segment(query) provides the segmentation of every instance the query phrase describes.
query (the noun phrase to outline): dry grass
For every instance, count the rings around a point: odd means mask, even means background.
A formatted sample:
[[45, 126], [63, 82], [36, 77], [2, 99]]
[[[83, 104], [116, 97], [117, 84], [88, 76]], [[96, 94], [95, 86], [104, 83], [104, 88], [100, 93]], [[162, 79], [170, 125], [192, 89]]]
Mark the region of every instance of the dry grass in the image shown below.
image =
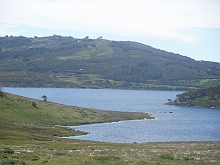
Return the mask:
[[[180, 164], [184, 165], [193, 164], [216, 164], [216, 165], [220, 163], [220, 142], [191, 142], [157, 143], [135, 144], [123, 144], [105, 143], [86, 141], [75, 140], [65, 139], [57, 139], [57, 138], [50, 141], [29, 141], [24, 142], [16, 141], [1, 141], [1, 152], [2, 164], [11, 161], [18, 162], [22, 162], [26, 164], [46, 164], [50, 165], [55, 164], [92, 164], [123, 164], [174, 164], [172, 165]], [[12, 154], [5, 153], [5, 151], [10, 149], [15, 152]]]

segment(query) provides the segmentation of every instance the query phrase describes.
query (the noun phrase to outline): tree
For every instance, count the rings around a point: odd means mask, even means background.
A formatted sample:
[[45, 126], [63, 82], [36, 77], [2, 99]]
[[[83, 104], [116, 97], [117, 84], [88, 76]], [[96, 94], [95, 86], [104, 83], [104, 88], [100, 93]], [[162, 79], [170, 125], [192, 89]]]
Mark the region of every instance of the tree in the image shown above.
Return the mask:
[[89, 38], [89, 36], [87, 36], [83, 39], [88, 40]]
[[47, 101], [47, 97], [48, 96], [44, 95], [40, 98], [43, 98], [44, 101]]

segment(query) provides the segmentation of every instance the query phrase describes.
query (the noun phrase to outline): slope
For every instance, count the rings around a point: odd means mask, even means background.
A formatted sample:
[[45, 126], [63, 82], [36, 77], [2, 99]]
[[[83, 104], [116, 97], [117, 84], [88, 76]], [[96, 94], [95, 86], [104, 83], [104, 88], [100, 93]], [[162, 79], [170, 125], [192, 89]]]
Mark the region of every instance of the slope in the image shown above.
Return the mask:
[[[41, 140], [45, 140], [50, 139], [54, 136], [80, 135], [84, 133], [75, 130], [71, 131], [66, 128], [60, 127], [61, 124], [63, 126], [68, 125], [70, 126], [75, 125], [94, 123], [109, 122], [124, 120], [141, 119], [147, 118], [152, 119], [149, 115], [145, 113], [133, 112], [129, 112], [109, 111], [90, 109], [64, 105], [59, 104], [45, 101], [34, 100], [32, 99], [10, 94], [4, 93], [0, 91], [0, 114], [1, 118], [0, 123], [0, 140], [10, 140], [15, 139], [20, 140], [24, 138], [30, 139], [34, 139], [41, 138]], [[32, 106], [32, 102], [37, 103], [37, 108]]]
[[0, 81], [3, 86], [48, 87], [69, 87], [92, 88], [115, 88], [138, 89], [187, 89], [193, 87], [203, 87], [211, 85], [216, 85], [220, 83], [220, 63], [201, 61], [196, 61], [190, 58], [176, 54], [157, 49], [150, 46], [135, 42], [125, 41], [112, 41], [101, 39], [79, 39], [71, 37], [65, 37], [54, 35], [55, 36], [27, 38], [22, 36], [16, 37], [0, 37]]

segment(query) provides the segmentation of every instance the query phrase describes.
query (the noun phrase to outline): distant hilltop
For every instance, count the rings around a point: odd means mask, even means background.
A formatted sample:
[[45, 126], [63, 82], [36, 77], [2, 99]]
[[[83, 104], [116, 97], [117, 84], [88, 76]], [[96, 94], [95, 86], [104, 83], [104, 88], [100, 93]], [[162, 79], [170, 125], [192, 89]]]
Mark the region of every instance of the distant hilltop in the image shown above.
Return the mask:
[[85, 88], [95, 88], [140, 89], [175, 90], [185, 90], [210, 86], [220, 84], [220, 63], [204, 61], [197, 61], [188, 57], [158, 49], [137, 42], [125, 41], [112, 41], [104, 39], [100, 37], [96, 39], [91, 39], [87, 36], [82, 39], [55, 35], [46, 37], [37, 37], [29, 38], [21, 36], [16, 37], [12, 36], [0, 37], [0, 83], [2, 86], [25, 87], [62, 87]]

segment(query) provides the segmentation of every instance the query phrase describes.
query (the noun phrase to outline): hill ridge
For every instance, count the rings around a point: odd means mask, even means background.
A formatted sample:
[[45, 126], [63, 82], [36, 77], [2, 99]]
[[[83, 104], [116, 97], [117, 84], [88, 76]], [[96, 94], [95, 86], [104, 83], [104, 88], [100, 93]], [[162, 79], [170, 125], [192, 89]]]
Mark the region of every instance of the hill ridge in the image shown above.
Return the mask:
[[38, 87], [64, 87], [87, 88], [113, 88], [136, 89], [161, 89], [184, 90], [196, 87], [204, 87], [212, 85], [216, 85], [220, 83], [220, 63], [204, 61], [197, 61], [188, 57], [158, 49], [152, 47], [141, 43], [130, 41], [114, 41], [103, 39], [89, 39], [88, 37], [81, 39], [54, 35], [45, 37], [36, 37], [30, 38], [21, 36], [17, 37], [0, 37], [0, 81], [2, 86]]

